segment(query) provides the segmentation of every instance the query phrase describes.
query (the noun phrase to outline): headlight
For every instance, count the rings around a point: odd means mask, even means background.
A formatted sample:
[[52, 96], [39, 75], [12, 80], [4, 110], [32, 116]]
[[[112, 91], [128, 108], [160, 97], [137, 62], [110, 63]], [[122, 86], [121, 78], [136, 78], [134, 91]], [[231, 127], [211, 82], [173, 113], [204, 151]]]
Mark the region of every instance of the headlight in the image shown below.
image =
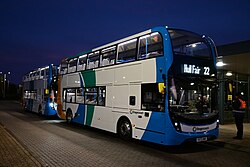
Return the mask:
[[50, 104], [49, 102], [49, 106], [54, 110], [57, 110], [57, 104], [52, 102]]
[[219, 122], [220, 124], [219, 120], [218, 118], [216, 128], [220, 127], [219, 126]]
[[180, 132], [181, 131], [181, 127], [179, 122], [174, 122], [174, 126], [176, 130]]
[[53, 103], [49, 103], [49, 106], [53, 108], [54, 106], [54, 104]]

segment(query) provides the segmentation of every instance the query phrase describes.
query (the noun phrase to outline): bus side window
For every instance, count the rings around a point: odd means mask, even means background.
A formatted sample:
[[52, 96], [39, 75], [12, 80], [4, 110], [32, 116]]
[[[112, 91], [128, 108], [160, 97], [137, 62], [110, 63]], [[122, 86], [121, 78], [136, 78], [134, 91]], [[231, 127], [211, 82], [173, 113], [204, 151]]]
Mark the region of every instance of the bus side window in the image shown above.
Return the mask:
[[46, 77], [47, 79], [49, 75], [49, 68], [47, 68], [45, 69]]
[[139, 48], [138, 59], [142, 59], [154, 57], [158, 56], [163, 54], [163, 48], [162, 39], [161, 35], [157, 32], [154, 33], [140, 37], [139, 40]]
[[88, 58], [88, 62], [87, 69], [89, 69], [98, 68], [99, 66], [99, 62], [100, 56], [99, 55], [99, 51], [98, 51], [94, 53], [90, 53]]
[[85, 104], [89, 104], [96, 105], [97, 103], [97, 88], [86, 88], [85, 93]]
[[35, 80], [40, 79], [40, 70], [37, 70], [35, 74], [35, 79], [37, 79]]
[[76, 99], [76, 103], [82, 103], [83, 105], [84, 101], [84, 88], [77, 88], [77, 94]]
[[164, 112], [165, 104], [165, 97], [164, 93], [160, 93], [158, 88], [158, 84], [156, 83], [152, 83], [148, 84], [142, 84], [141, 87], [141, 92], [142, 92], [141, 96], [142, 101], [141, 104], [141, 108], [142, 110], [153, 111], [157, 111]]
[[69, 73], [74, 72], [76, 71], [76, 67], [78, 59], [76, 58], [72, 59], [69, 61], [68, 71]]
[[111, 65], [115, 63], [116, 51], [116, 46], [111, 47], [106, 49], [104, 49], [100, 52], [102, 53], [101, 64], [99, 65], [103, 66], [106, 66]]
[[40, 78], [43, 79], [44, 77], [44, 70], [41, 70], [40, 74]]
[[118, 52], [117, 63], [121, 63], [133, 61], [136, 59], [136, 49], [137, 39], [135, 39], [119, 44], [118, 47]]
[[66, 74], [68, 71], [68, 61], [64, 61], [61, 63], [60, 70], [60, 74]]
[[98, 87], [98, 105], [101, 106], [105, 106], [105, 102], [106, 92], [106, 88], [104, 87]]
[[80, 56], [78, 62], [77, 70], [80, 71], [85, 70], [87, 61], [87, 54]]
[[66, 102], [73, 103], [77, 102], [76, 101], [76, 89], [67, 89], [66, 92], [67, 93], [66, 96], [67, 100], [66, 98]]

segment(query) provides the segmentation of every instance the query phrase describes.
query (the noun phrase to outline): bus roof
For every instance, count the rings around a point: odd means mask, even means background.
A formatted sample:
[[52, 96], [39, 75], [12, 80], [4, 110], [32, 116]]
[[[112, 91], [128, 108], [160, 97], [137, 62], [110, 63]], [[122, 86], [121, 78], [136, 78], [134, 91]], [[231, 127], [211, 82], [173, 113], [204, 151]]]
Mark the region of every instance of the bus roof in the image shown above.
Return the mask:
[[79, 57], [80, 56], [86, 54], [102, 49], [115, 45], [119, 43], [121, 43], [129, 40], [132, 39], [139, 37], [143, 35], [148, 34], [153, 31], [151, 30], [153, 29], [151, 29], [135, 34], [121, 39], [107, 44], [94, 48], [94, 49], [83, 52], [71, 57], [66, 58], [67, 60]]
[[143, 35], [148, 34], [153, 30], [150, 29], [130, 36], [129, 36], [125, 38], [123, 38], [119, 40], [112, 42], [102, 46], [92, 49], [92, 51], [95, 51], [106, 48], [113, 45], [127, 41], [138, 37]]
[[[136, 34], [134, 34], [130, 36], [123, 38], [107, 44], [94, 48], [91, 50], [86, 51], [78, 54], [74, 56], [65, 58], [64, 60], [67, 60], [76, 58], [85, 54], [86, 54], [100, 50], [123, 42], [139, 37], [150, 33], [154, 30], [153, 29], [161, 28], [172, 29], [177, 29], [177, 28], [165, 26], [157, 26], [159, 27], [154, 27], [154, 28], [143, 31]], [[190, 32], [192, 31], [182, 30], [185, 31]], [[177, 30], [181, 30], [183, 29], [179, 29]], [[197, 35], [199, 35], [198, 33]]]

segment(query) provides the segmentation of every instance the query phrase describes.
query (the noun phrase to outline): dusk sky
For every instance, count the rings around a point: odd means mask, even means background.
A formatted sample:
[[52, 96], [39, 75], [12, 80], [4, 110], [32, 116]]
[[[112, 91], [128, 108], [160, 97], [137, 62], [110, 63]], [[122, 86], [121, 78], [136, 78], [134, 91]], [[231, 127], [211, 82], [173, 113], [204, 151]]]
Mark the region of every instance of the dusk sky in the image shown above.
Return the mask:
[[1, 0], [0, 3], [0, 71], [4, 72], [11, 71], [10, 81], [16, 83], [20, 83], [23, 75], [29, 71], [38, 67], [44, 66], [50, 63], [59, 64], [61, 59], [69, 56], [73, 56], [82, 52], [125, 37], [157, 26], [166, 26], [185, 29], [210, 36], [214, 40], [216, 45], [228, 44], [245, 40], [250, 40], [250, 0], [194, 0], [190, 1], [184, 0], [128, 0], [124, 1], [114, 0], [16, 0]]

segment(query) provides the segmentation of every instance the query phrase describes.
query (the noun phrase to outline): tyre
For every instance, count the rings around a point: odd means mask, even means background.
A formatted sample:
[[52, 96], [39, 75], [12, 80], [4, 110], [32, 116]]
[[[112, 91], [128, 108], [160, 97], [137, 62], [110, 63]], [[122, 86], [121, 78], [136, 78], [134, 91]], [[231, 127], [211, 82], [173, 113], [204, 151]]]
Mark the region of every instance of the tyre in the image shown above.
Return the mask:
[[73, 115], [71, 110], [67, 110], [66, 115], [66, 119], [67, 123], [71, 123], [73, 118]]
[[39, 105], [38, 112], [39, 115], [42, 116], [42, 109], [41, 105]]
[[118, 134], [122, 139], [126, 140], [130, 140], [132, 137], [132, 127], [130, 121], [127, 119], [123, 119], [119, 121], [118, 126]]

